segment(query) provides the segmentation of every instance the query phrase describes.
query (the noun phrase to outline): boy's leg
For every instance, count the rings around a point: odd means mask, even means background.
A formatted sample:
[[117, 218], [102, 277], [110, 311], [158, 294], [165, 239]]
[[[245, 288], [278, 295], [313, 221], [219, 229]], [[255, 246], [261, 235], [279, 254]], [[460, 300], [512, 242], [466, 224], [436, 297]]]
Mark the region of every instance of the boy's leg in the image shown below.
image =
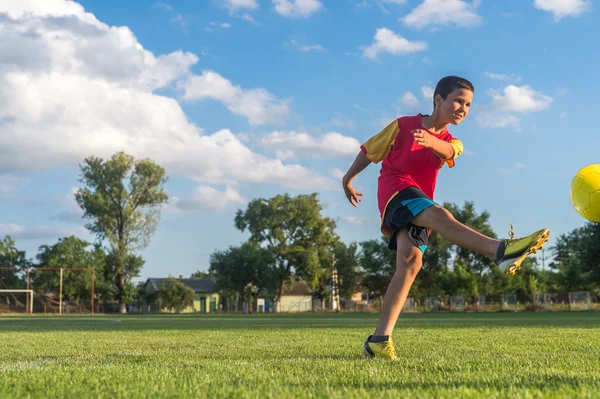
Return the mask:
[[407, 229], [402, 229], [396, 236], [397, 245], [396, 262], [396, 270], [388, 287], [384, 298], [377, 327], [373, 336], [391, 336], [396, 322], [403, 307], [411, 287], [418, 273], [422, 266], [422, 251], [413, 243], [409, 237]]
[[384, 297], [377, 327], [373, 335], [368, 338], [364, 345], [364, 350], [366, 355], [381, 357], [393, 360], [397, 360], [396, 350], [391, 337], [395, 325], [403, 307], [411, 287], [422, 265], [422, 252], [409, 237], [408, 229], [404, 228], [396, 234], [396, 244], [397, 248], [396, 261], [396, 270], [388, 287]]
[[501, 241], [486, 236], [457, 221], [449, 211], [437, 205], [433, 205], [420, 213], [411, 221], [416, 225], [428, 228], [438, 232], [443, 238], [460, 247], [474, 251], [495, 260], [499, 246]]
[[545, 228], [537, 231], [526, 237], [516, 239], [512, 238], [512, 226], [509, 240], [498, 240], [490, 238], [473, 230], [457, 221], [449, 211], [437, 205], [433, 205], [419, 213], [413, 220], [413, 224], [434, 230], [441, 234], [443, 238], [463, 248], [472, 250], [488, 257], [496, 262], [500, 268], [509, 274], [513, 274], [520, 269], [521, 262], [530, 254], [542, 249], [543, 244], [548, 241], [549, 230]]

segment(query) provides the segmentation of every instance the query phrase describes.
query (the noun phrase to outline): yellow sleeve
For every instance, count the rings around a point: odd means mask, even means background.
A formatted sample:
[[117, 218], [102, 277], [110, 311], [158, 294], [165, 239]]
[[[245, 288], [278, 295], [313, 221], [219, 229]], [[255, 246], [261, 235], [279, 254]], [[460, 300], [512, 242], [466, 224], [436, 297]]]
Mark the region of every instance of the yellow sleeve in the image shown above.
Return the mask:
[[451, 168], [455, 166], [455, 164], [454, 160], [462, 153], [464, 149], [463, 145], [461, 141], [457, 139], [453, 139], [449, 141], [449, 143], [453, 148], [454, 149], [454, 153], [453, 157], [447, 160], [443, 161], [443, 163], [447, 163], [449, 168]]
[[375, 163], [381, 162], [390, 151], [394, 143], [394, 141], [399, 131], [398, 121], [394, 120], [376, 135], [372, 137], [361, 146], [362, 151], [364, 152], [368, 159]]

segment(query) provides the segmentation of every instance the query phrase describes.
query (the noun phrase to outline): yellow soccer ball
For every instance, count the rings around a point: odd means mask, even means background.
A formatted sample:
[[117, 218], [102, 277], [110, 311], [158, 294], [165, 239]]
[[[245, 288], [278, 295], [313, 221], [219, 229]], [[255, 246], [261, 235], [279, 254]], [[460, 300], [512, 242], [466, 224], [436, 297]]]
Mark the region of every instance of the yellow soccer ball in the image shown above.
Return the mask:
[[600, 164], [593, 164], [585, 167], [578, 171], [571, 183], [570, 194], [571, 201], [573, 206], [578, 213], [588, 221], [596, 222], [600, 222]]

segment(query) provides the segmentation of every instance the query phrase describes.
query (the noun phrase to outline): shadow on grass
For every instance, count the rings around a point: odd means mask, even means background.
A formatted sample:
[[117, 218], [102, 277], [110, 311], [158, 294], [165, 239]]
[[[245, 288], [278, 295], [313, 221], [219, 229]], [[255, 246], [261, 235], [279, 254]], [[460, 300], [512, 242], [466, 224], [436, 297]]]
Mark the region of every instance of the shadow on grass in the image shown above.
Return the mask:
[[[0, 332], [87, 331], [131, 331], [154, 330], [258, 330], [265, 329], [274, 330], [279, 329], [288, 330], [311, 329], [355, 329], [370, 328], [375, 325], [378, 315], [371, 313], [351, 313], [329, 314], [310, 313], [308, 314], [261, 314], [173, 315], [150, 314], [146, 315], [101, 315], [91, 316], [87, 315], [39, 316], [0, 316]], [[430, 329], [449, 328], [457, 329], [518, 327], [525, 328], [554, 327], [584, 328], [589, 329], [600, 328], [600, 312], [556, 313], [458, 313], [402, 314], [398, 322], [398, 328]]]

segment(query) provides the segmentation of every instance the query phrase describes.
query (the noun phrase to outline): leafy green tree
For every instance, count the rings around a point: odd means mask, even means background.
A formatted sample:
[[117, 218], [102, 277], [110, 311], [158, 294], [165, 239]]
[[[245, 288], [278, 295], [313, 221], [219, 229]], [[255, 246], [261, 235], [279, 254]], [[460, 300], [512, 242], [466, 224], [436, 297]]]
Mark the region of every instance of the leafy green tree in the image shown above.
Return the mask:
[[178, 314], [185, 308], [193, 305], [195, 292], [180, 281], [170, 277], [161, 284], [157, 297], [157, 302], [160, 308], [174, 309]]
[[193, 273], [192, 273], [190, 277], [191, 278], [197, 278], [201, 279], [208, 278], [212, 278], [214, 277], [211, 273], [202, 271], [197, 271]]
[[361, 285], [369, 290], [370, 296], [379, 297], [383, 297], [392, 278], [396, 267], [396, 253], [392, 251], [388, 248], [388, 240], [383, 237], [377, 240], [369, 240], [360, 243], [361, 249], [358, 258], [359, 265], [364, 276]]
[[600, 289], [600, 223], [590, 223], [585, 224], [583, 227], [575, 229], [568, 233], [559, 236], [553, 249], [555, 256], [555, 262], [550, 263], [550, 268], [556, 272], [553, 279], [558, 289], [565, 291], [572, 291], [587, 290], [594, 291]]
[[271, 251], [260, 246], [254, 242], [246, 242], [238, 247], [230, 247], [224, 251], [217, 251], [211, 254], [209, 273], [215, 277], [216, 282], [220, 289], [236, 292], [240, 301], [248, 303], [253, 295], [259, 295], [272, 296], [277, 289], [277, 273], [274, 255]]
[[355, 293], [357, 285], [357, 278], [359, 270], [358, 259], [358, 247], [356, 243], [351, 243], [349, 246], [342, 242], [339, 242], [334, 245], [333, 252], [336, 259], [335, 267], [337, 268], [339, 291], [341, 297], [350, 298]]
[[[43, 268], [94, 268], [94, 286], [96, 292], [102, 292], [105, 288], [104, 274], [105, 262], [103, 251], [98, 246], [90, 248], [91, 244], [74, 236], [59, 238], [57, 243], [51, 246], [45, 245], [41, 246], [37, 255], [38, 267]], [[90, 301], [92, 294], [92, 270], [72, 270], [64, 269], [63, 274], [63, 297], [70, 300], [81, 301]], [[60, 284], [60, 270], [33, 270], [32, 277], [33, 286], [38, 293], [54, 292], [58, 295]]]
[[25, 270], [31, 266], [31, 262], [26, 257], [25, 252], [17, 249], [14, 241], [10, 236], [6, 236], [3, 240], [0, 241], [0, 267], [4, 268], [0, 270], [0, 288], [5, 289], [24, 289], [26, 284], [25, 279]]
[[[466, 201], [462, 208], [454, 204], [448, 203], [444, 203], [444, 207], [453, 214], [454, 217], [460, 222], [474, 230], [489, 237], [496, 238], [496, 235], [493, 230], [490, 223], [490, 214], [485, 211], [481, 213], [477, 213], [474, 203]], [[486, 257], [473, 251], [453, 245], [453, 249], [456, 256], [454, 261], [466, 269], [476, 271], [480, 274], [486, 270], [489, 270], [494, 264], [493, 260]]]
[[131, 156], [119, 151], [107, 160], [92, 156], [85, 159], [83, 165], [80, 165], [81, 173], [80, 181], [85, 186], [78, 190], [75, 196], [77, 202], [84, 212], [84, 216], [90, 222], [85, 226], [101, 240], [107, 240], [114, 258], [114, 268], [116, 291], [116, 298], [120, 303], [120, 312], [125, 313], [126, 297], [125, 299], [126, 285], [129, 277], [126, 270], [128, 259], [134, 252], [145, 247], [156, 227], [160, 214], [160, 207], [168, 201], [168, 196], [163, 187], [167, 180], [164, 169], [149, 159], [136, 160]]
[[261, 198], [250, 201], [245, 211], [238, 210], [235, 219], [235, 225], [242, 232], [246, 231], [250, 232], [250, 240], [263, 245], [275, 255], [275, 263], [276, 267], [275, 276], [278, 288], [275, 298], [276, 302], [281, 295], [285, 282], [290, 281], [293, 275], [306, 280], [312, 286], [317, 282], [324, 268], [323, 259], [327, 258], [327, 252], [338, 239], [334, 231], [336, 226], [334, 220], [321, 216], [322, 206], [316, 194], [293, 196], [287, 194], [265, 199]]

